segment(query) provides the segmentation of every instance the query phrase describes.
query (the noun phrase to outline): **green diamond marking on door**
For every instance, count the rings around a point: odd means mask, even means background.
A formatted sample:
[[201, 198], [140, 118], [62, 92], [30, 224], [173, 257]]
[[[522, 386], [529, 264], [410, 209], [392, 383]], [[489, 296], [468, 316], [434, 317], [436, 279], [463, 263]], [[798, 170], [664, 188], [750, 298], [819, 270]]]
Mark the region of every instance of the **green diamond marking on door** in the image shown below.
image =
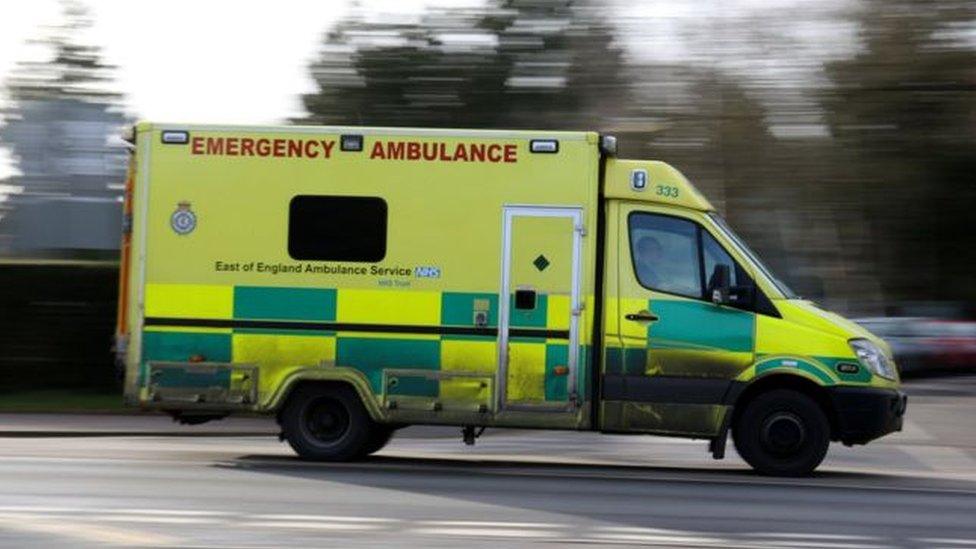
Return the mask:
[[533, 262], [533, 264], [540, 272], [545, 270], [550, 264], [548, 260], [544, 255], [540, 254]]

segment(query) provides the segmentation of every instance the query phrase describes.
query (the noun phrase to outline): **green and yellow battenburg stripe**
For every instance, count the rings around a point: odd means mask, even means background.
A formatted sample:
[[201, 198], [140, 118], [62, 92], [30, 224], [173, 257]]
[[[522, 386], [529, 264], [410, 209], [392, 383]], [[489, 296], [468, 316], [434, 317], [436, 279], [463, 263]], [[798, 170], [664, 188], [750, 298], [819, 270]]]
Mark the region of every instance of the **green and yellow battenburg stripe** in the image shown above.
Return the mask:
[[[745, 382], [773, 373], [788, 373], [805, 377], [821, 386], [871, 384], [872, 373], [859, 365], [854, 373], [841, 372], [837, 367], [841, 363], [858, 364], [843, 340], [835, 341], [830, 338], [813, 338], [788, 323], [748, 311], [717, 307], [710, 303], [695, 300], [666, 298], [650, 299], [629, 299], [623, 304], [629, 310], [647, 309], [660, 317], [658, 321], [646, 326], [632, 326], [628, 329], [640, 331], [639, 346], [607, 345], [605, 359], [607, 375], [654, 375], [722, 378]], [[835, 356], [823, 356], [824, 351], [835, 351]], [[798, 354], [808, 350], [810, 355]]]
[[[465, 293], [368, 289], [339, 289], [169, 284], [146, 284], [145, 319], [168, 319], [166, 327], [147, 322], [142, 337], [142, 374], [144, 379], [149, 362], [188, 362], [192, 357], [209, 362], [259, 365], [259, 402], [266, 403], [289, 375], [305, 368], [339, 366], [354, 368], [365, 376], [373, 392], [454, 400], [484, 401], [490, 398], [490, 388], [470, 378], [425, 379], [421, 376], [400, 378], [395, 386], [383, 386], [384, 370], [466, 372], [495, 377], [497, 357], [498, 295], [491, 293]], [[508, 401], [544, 402], [568, 400], [565, 371], [569, 352], [566, 339], [545, 336], [569, 328], [569, 296], [539, 294], [535, 308], [526, 312], [511, 308], [510, 326], [514, 329], [538, 329], [540, 336], [512, 335], [509, 348]], [[189, 321], [243, 321], [229, 327], [179, 326], [179, 318]], [[484, 334], [472, 329], [451, 334], [449, 328], [475, 328], [474, 313], [479, 310], [487, 312]], [[581, 367], [588, 362], [585, 345], [579, 348]]]

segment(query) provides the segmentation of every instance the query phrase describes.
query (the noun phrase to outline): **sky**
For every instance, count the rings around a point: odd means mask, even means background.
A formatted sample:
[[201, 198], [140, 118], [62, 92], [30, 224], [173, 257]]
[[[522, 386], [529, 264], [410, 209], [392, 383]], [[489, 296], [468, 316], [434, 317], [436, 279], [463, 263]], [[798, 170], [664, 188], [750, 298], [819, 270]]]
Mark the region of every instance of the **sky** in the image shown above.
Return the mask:
[[[218, 123], [272, 123], [303, 113], [297, 94], [314, 90], [306, 64], [314, 58], [324, 33], [350, 9], [350, 2], [342, 0], [276, 0], [272, 2], [252, 2], [229, 0], [85, 0], [96, 22], [86, 42], [101, 46], [105, 62], [116, 66], [117, 89], [124, 92], [126, 112], [140, 119], [167, 121], [202, 121]], [[44, 34], [43, 25], [55, 25], [62, 19], [58, 0], [14, 0], [0, 2], [0, 81], [5, 80], [18, 61], [36, 58], [41, 52], [27, 41]], [[448, 3], [442, 0], [359, 0], [363, 8], [386, 14], [419, 14], [425, 6]], [[8, 152], [0, 148], [0, 180], [14, 172]]]
[[[178, 122], [248, 123], [255, 124], [278, 122], [303, 113], [298, 96], [314, 89], [306, 65], [314, 58], [324, 33], [356, 5], [379, 16], [420, 14], [425, 7], [435, 5], [480, 5], [485, 0], [276, 0], [272, 2], [250, 2], [230, 0], [85, 0], [96, 21], [87, 42], [101, 46], [105, 62], [118, 67], [115, 75], [128, 115], [141, 119]], [[777, 74], [784, 83], [816, 80], [823, 61], [848, 55], [857, 48], [856, 29], [841, 17], [857, 7], [857, 0], [662, 0], [656, 1], [608, 0], [608, 9], [626, 52], [636, 60], [705, 65], [748, 77], [758, 74]], [[0, 3], [0, 83], [20, 61], [37, 57], [38, 49], [27, 42], [44, 34], [43, 26], [59, 23], [61, 10], [58, 0], [10, 0]], [[8, 153], [0, 148], [0, 180], [14, 172]], [[755, 29], [763, 34], [758, 40], [740, 41], [729, 39]], [[756, 89], [759, 96], [769, 90]]]

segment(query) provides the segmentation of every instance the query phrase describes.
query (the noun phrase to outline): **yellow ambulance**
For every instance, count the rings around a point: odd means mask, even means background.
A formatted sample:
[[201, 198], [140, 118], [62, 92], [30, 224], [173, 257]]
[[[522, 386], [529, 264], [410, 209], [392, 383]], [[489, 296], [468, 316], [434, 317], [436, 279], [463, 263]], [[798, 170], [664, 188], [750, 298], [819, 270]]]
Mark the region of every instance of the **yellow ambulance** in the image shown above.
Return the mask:
[[729, 431], [742, 458], [764, 475], [803, 475], [819, 466], [831, 440], [858, 445], [900, 429], [906, 404], [888, 345], [862, 328], [797, 296], [769, 271], [680, 172], [662, 161], [617, 160], [615, 138], [593, 132], [501, 131], [351, 127], [258, 127], [139, 123], [130, 136], [133, 153], [126, 189], [117, 347], [126, 372], [125, 397], [130, 405], [166, 411], [190, 424], [241, 412], [274, 414], [288, 443], [305, 459], [330, 461], [353, 460], [380, 450], [398, 428], [413, 424], [457, 425], [470, 445], [485, 427], [539, 428], [649, 434], [706, 439], [715, 458], [723, 457]]

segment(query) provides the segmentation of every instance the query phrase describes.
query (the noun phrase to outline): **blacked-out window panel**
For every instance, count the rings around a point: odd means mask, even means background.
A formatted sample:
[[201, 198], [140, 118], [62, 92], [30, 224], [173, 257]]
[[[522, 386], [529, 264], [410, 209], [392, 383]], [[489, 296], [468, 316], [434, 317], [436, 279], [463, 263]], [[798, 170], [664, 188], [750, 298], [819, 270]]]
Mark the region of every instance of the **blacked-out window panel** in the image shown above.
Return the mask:
[[373, 197], [299, 195], [291, 200], [289, 209], [288, 251], [291, 257], [298, 260], [346, 261], [353, 262], [380, 262], [386, 254], [388, 209], [386, 202], [381, 198]]

